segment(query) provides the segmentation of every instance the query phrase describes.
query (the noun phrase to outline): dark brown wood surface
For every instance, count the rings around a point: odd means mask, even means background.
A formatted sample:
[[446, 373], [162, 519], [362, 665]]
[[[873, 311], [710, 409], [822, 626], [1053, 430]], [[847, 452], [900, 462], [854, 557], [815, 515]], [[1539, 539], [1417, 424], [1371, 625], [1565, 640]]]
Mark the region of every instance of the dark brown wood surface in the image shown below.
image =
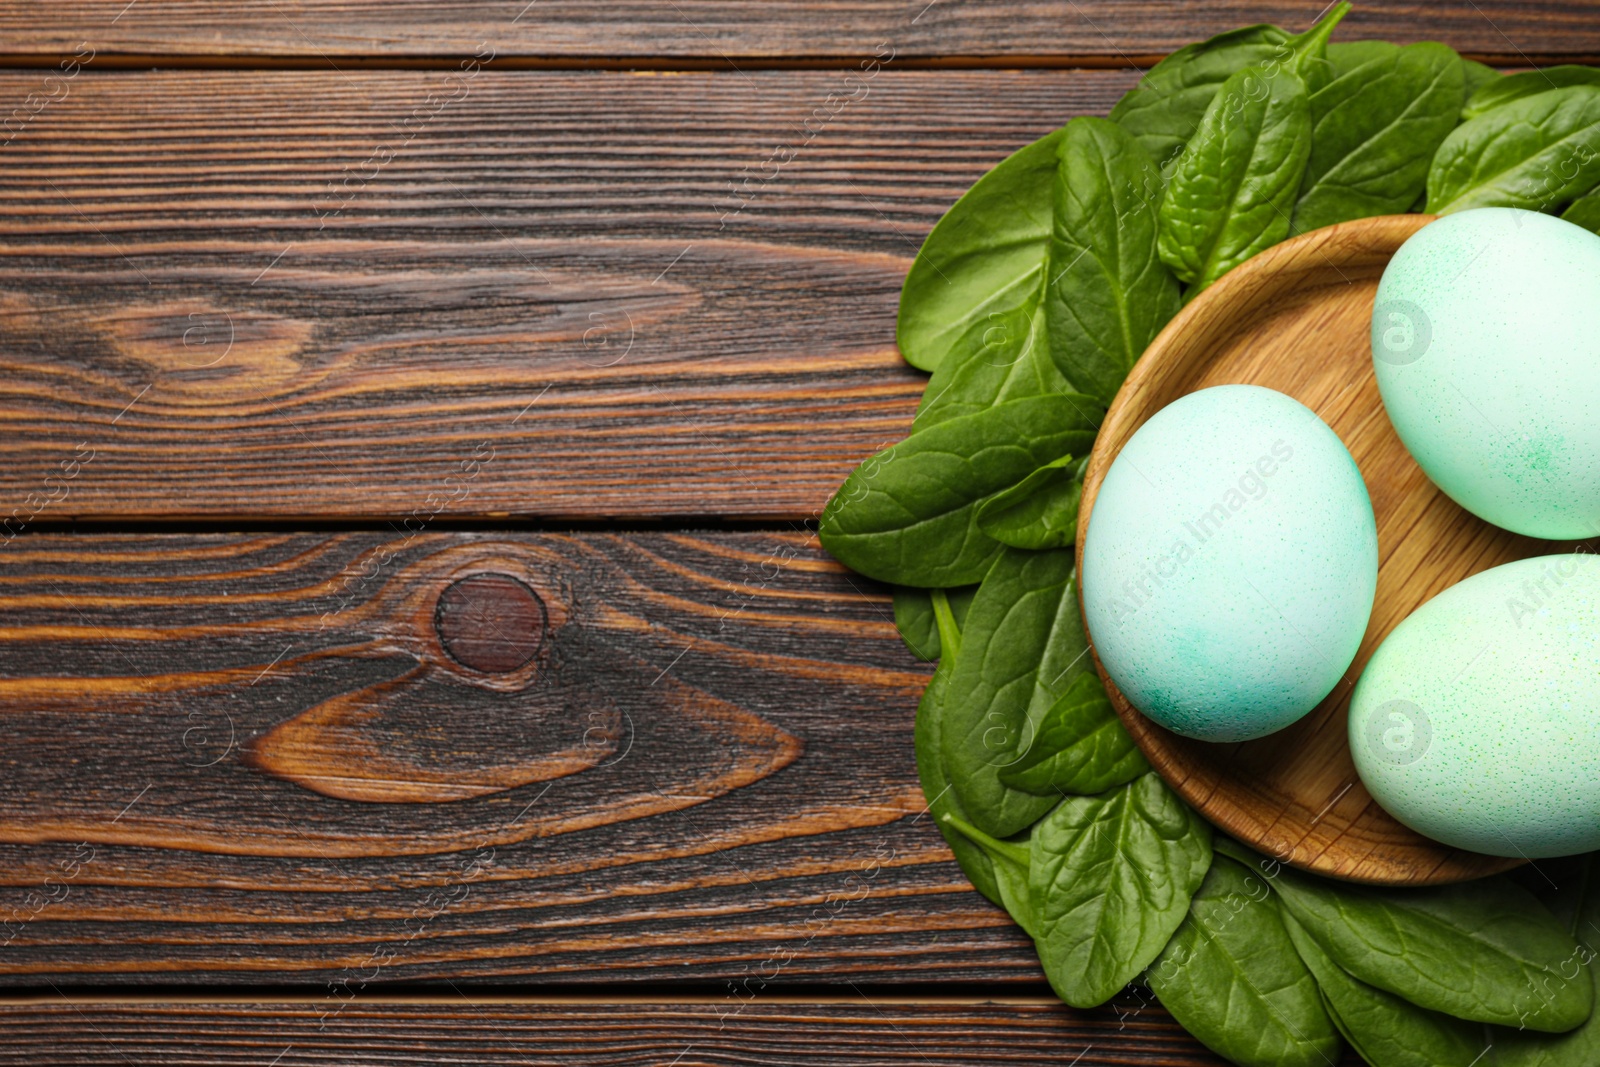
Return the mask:
[[821, 1067], [966, 1067], [975, 1064], [1099, 1067], [1220, 1067], [1224, 1062], [1198, 1046], [1155, 1005], [1073, 1013], [1045, 1000], [922, 1000], [856, 995], [816, 1003], [774, 996], [747, 1003], [719, 998], [633, 999], [609, 1002], [507, 1000], [468, 991], [429, 1001], [359, 1001], [342, 1008], [301, 1001], [234, 1002], [159, 1000], [142, 1003], [72, 1000], [53, 994], [32, 1002], [0, 1005], [0, 1064], [34, 1067], [101, 1062], [133, 1062], [140, 1066], [219, 1063], [281, 1067], [317, 1067], [330, 1063], [414, 1063], [533, 1064], [572, 1067], [743, 1067], [753, 1064], [803, 1064]]
[[[1047, 64], [1060, 66], [1145, 64], [1182, 45], [1247, 23], [1272, 22], [1299, 31], [1326, 9], [1325, 0], [1289, 0], [1188, 3], [1177, 0], [846, 0], [825, 5], [764, 3], [759, 0], [635, 0], [597, 4], [568, 0], [488, 0], [443, 4], [423, 0], [275, 2], [174, 3], [149, 0], [72, 0], [48, 5], [12, 4], [0, 10], [0, 51], [11, 63], [54, 61], [87, 43], [106, 62], [170, 62], [174, 57], [233, 65], [269, 57], [294, 57], [317, 66], [408, 60], [454, 65], [457, 57], [494, 55], [496, 63], [705, 66], [723, 69], [792, 64], [846, 65], [893, 53], [897, 62], [950, 65]], [[1364, 0], [1345, 21], [1341, 35], [1399, 40], [1440, 39], [1468, 53], [1513, 63], [1539, 58], [1600, 55], [1600, 26], [1589, 3], [1461, 0], [1433, 3]]]
[[[881, 73], [839, 114], [804, 125], [841, 82], [838, 72], [650, 75], [483, 72], [471, 78], [417, 72], [82, 73], [0, 151], [0, 430], [10, 439], [0, 471], [0, 518], [244, 517], [391, 520], [453, 516], [607, 519], [719, 516], [785, 520], [812, 517], [856, 462], [903, 435], [926, 377], [903, 365], [892, 342], [899, 286], [923, 236], [952, 200], [999, 158], [1079, 113], [1103, 113], [1138, 76], [1130, 71]], [[0, 74], [0, 100], [36, 90], [39, 73]], [[432, 94], [440, 113], [408, 126]]]
[[900, 646], [883, 592], [826, 559], [807, 533], [504, 534], [392, 533], [19, 536], [0, 552], [0, 987], [29, 988], [45, 983], [378, 982], [492, 976], [548, 985], [662, 980], [757, 984], [950, 982], [1039, 983], [1033, 948], [1005, 915], [970, 889], [927, 819], [911, 752], [912, 712], [928, 671]]

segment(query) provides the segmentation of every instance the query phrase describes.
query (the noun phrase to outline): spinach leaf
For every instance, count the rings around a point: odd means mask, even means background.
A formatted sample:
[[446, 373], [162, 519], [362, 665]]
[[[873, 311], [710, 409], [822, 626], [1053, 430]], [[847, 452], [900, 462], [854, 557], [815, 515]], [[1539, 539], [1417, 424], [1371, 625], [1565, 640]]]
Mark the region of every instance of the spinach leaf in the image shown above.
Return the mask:
[[[927, 804], [927, 813], [953, 852], [958, 864], [977, 890], [993, 902], [1004, 907], [992, 861], [984, 851], [944, 821], [946, 816], [961, 818], [964, 814], [955, 796], [943, 761], [941, 739], [948, 710], [948, 684], [961, 643], [960, 635], [952, 616], [939, 619], [937, 625], [950, 654], [939, 663], [925, 690], [917, 708], [914, 725], [914, 754], [919, 778]], [[940, 615], [949, 616], [948, 602]]]
[[977, 181], [940, 219], [923, 243], [903, 285], [896, 335], [901, 353], [911, 365], [926, 371], [935, 371], [955, 344], [977, 324], [987, 321], [991, 312], [1007, 315], [1023, 307], [1039, 289], [1051, 223], [1051, 193], [1060, 130], [1014, 152]]
[[933, 612], [932, 600], [929, 591], [906, 587], [895, 587], [893, 594], [893, 611], [896, 628], [906, 646], [917, 659], [934, 662], [940, 658], [940, 644]]
[[1577, 85], [1600, 86], [1600, 68], [1577, 65], [1562, 65], [1496, 78], [1472, 93], [1462, 111], [1462, 120], [1473, 119], [1505, 104], [1546, 92], [1553, 89]]
[[1468, 106], [1478, 90], [1501, 79], [1501, 73], [1493, 68], [1480, 62], [1463, 59], [1462, 64], [1465, 81], [1465, 90]]
[[1223, 82], [1236, 71], [1280, 56], [1290, 36], [1278, 27], [1264, 24], [1237, 29], [1179, 49], [1160, 61], [1110, 110], [1109, 119], [1134, 136], [1152, 159], [1164, 166], [1174, 160], [1197, 129], [1201, 119]]
[[1029, 894], [1030, 848], [1026, 837], [1022, 840], [1000, 841], [984, 833], [958, 817], [946, 814], [944, 821], [966, 836], [969, 840], [983, 849], [993, 865], [1002, 905], [1023, 930], [1033, 937], [1037, 928]]
[[1062, 455], [1089, 453], [1103, 411], [1089, 398], [1073, 394], [1055, 394], [1008, 402], [972, 415], [958, 417], [917, 432], [895, 446], [864, 461], [843, 483], [822, 513], [818, 531], [822, 546], [843, 564], [867, 576], [893, 584], [932, 588], [960, 586], [980, 581], [1004, 546], [977, 528], [976, 509], [985, 500]]
[[1041, 961], [1054, 991], [1069, 1005], [1085, 1009], [1103, 1003], [1148, 966], [1167, 944], [1187, 913], [1190, 899], [1211, 864], [1210, 827], [1169, 790], [1157, 775], [1150, 772], [1128, 785], [1097, 796], [1067, 798], [1033, 828], [1030, 895]]
[[1045, 465], [1014, 486], [988, 499], [977, 510], [977, 520], [980, 530], [1008, 546], [1025, 549], [1070, 548], [1074, 543], [1086, 459], [1076, 461], [1070, 454]]
[[1562, 214], [1563, 219], [1585, 228], [1600, 235], [1600, 188], [1575, 200]]
[[[896, 587], [893, 593], [893, 609], [896, 626], [907, 647], [919, 660], [934, 661], [941, 657], [941, 644], [930, 590], [906, 587]], [[945, 591], [957, 627], [961, 626], [967, 610], [976, 591], [975, 585]]]
[[1133, 137], [1111, 122], [1096, 118], [1076, 118], [1067, 125], [1060, 145], [1044, 306], [1051, 353], [1063, 375], [1082, 391], [1108, 404], [1147, 345], [1181, 306], [1180, 286], [1156, 254], [1157, 206], [1163, 193], [1162, 178], [1148, 155]]
[[1299, 76], [1306, 85], [1309, 92], [1317, 91], [1334, 77], [1332, 65], [1326, 56], [1329, 38], [1334, 29], [1352, 8], [1352, 3], [1341, 2], [1330, 6], [1319, 21], [1308, 30], [1289, 39], [1283, 53], [1263, 64], [1270, 72], [1274, 70], [1273, 62], [1281, 62], [1291, 72]]
[[1015, 760], [1020, 740], [1031, 734], [1045, 711], [1072, 681], [1073, 675], [1091, 669], [1073, 581], [1073, 553], [1069, 550], [1030, 552], [1008, 549], [998, 558], [976, 594], [964, 628], [963, 649], [950, 683], [950, 710], [942, 740], [944, 756], [959, 801], [971, 823], [992, 836], [1007, 837], [1028, 826], [1050, 809], [1054, 800], [1007, 787], [998, 779], [1001, 769]]
[[1029, 871], [1026, 860], [1028, 847], [1025, 839], [1017, 847], [1023, 851], [1023, 863], [994, 861], [998, 887], [1000, 891], [1002, 906], [1030, 938], [1035, 936], [1036, 926], [1031, 908], [1031, 899], [1029, 895]]
[[962, 415], [973, 414], [1008, 400], [1069, 391], [1069, 385], [1058, 370], [1047, 343], [1043, 290], [1044, 274], [1040, 272], [1035, 289], [1022, 306], [1010, 311], [991, 311], [968, 329], [946, 355], [927, 385], [912, 424], [913, 432]]
[[1331, 43], [1327, 46], [1326, 55], [1333, 81], [1341, 78], [1358, 68], [1379, 59], [1391, 57], [1399, 51], [1400, 46], [1384, 40], [1360, 40], [1348, 42]]
[[1532, 895], [1503, 876], [1446, 887], [1392, 890], [1353, 885], [1335, 886], [1282, 869], [1273, 883], [1286, 909], [1338, 965], [1363, 982], [1399, 996], [1419, 1006], [1464, 1019], [1556, 1032], [1573, 1028], [1587, 1019], [1593, 1005], [1593, 985], [1587, 971], [1550, 989], [1543, 980], [1578, 950], [1572, 938]]
[[1583, 85], [1551, 90], [1503, 105], [1460, 125], [1443, 142], [1433, 160], [1427, 183], [1429, 212], [1442, 214], [1478, 207], [1498, 206], [1542, 210], [1552, 209], [1590, 190], [1600, 179], [1600, 87]]
[[940, 740], [948, 704], [947, 697], [949, 677], [953, 670], [953, 657], [940, 662], [926, 688], [917, 708], [914, 727], [914, 751], [919, 778], [927, 804], [927, 812], [954, 854], [959, 866], [978, 891], [998, 905], [1005, 906], [1000, 894], [992, 861], [984, 851], [944, 821], [947, 815], [961, 816], [962, 812], [950, 786], [948, 774], [943, 763]]
[[1154, 66], [1111, 110], [1109, 119], [1133, 135], [1162, 170], [1167, 172], [1193, 136], [1225, 80], [1246, 67], [1265, 63], [1274, 71], [1287, 66], [1317, 88], [1332, 76], [1325, 57], [1328, 37], [1350, 8], [1349, 3], [1339, 3], [1307, 32], [1293, 36], [1273, 25], [1257, 25], [1234, 30], [1179, 49]]
[[1468, 1067], [1483, 1060], [1485, 1047], [1484, 1027], [1420, 1008], [1400, 998], [1360, 981], [1338, 966], [1299, 923], [1286, 913], [1281, 916], [1296, 952], [1315, 978], [1319, 991], [1337, 1028], [1367, 1063], [1380, 1067]]
[[1296, 954], [1267, 883], [1232, 860], [1218, 855], [1191, 902], [1188, 915], [1146, 975], [1150, 988], [1176, 1020], [1204, 1044], [1240, 1067], [1320, 1067], [1337, 1062], [1341, 1041], [1323, 1005], [1316, 981]]
[[1293, 216], [1293, 232], [1299, 233], [1351, 219], [1406, 212], [1423, 192], [1434, 152], [1454, 128], [1465, 86], [1459, 55], [1445, 45], [1427, 42], [1385, 52], [1339, 77], [1310, 97], [1311, 150]]
[[1180, 279], [1202, 290], [1233, 267], [1288, 236], [1292, 211], [1310, 152], [1310, 114], [1305, 83], [1294, 73], [1251, 67], [1232, 75], [1211, 103], [1191, 144], [1180, 158], [1158, 212], [1160, 256]]
[[1045, 713], [1031, 742], [1019, 758], [999, 773], [1002, 784], [1046, 796], [1065, 793], [1094, 794], [1135, 779], [1151, 769], [1115, 713], [1101, 683], [1092, 671], [1078, 675]]
[[[1593, 853], [1564, 863], [1539, 860], [1540, 880], [1547, 876], [1558, 881], [1555, 891], [1541, 896], [1578, 944], [1578, 954], [1557, 966], [1554, 974], [1545, 977], [1548, 984], [1575, 978], [1579, 967], [1588, 971], [1592, 979], [1600, 981], [1600, 963], [1596, 963], [1600, 940], [1600, 870], [1595, 870]], [[1493, 1048], [1485, 1060], [1486, 1067], [1559, 1067], [1600, 1064], [1600, 1012], [1595, 1012], [1575, 1030], [1560, 1034], [1542, 1034], [1532, 1031], [1490, 1027]]]

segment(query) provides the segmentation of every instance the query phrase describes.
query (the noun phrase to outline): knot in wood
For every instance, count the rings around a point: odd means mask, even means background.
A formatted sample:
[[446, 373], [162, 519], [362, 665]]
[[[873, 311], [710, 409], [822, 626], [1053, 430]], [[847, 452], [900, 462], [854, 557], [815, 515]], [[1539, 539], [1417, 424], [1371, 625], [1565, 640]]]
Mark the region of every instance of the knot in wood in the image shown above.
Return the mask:
[[457, 662], [470, 669], [486, 673], [513, 672], [530, 662], [540, 649], [546, 628], [547, 612], [539, 594], [517, 578], [501, 573], [490, 572], [473, 575], [453, 583], [440, 595], [433, 620], [443, 649]]

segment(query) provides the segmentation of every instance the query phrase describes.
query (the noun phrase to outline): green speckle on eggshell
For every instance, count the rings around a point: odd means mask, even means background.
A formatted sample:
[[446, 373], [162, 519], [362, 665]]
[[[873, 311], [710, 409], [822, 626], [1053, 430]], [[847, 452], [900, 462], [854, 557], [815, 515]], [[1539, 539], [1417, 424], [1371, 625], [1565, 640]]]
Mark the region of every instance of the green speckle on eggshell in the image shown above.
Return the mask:
[[1585, 551], [1520, 560], [1477, 574], [1440, 593], [1406, 618], [1382, 643], [1365, 668], [1352, 699], [1348, 739], [1358, 774], [1376, 801], [1396, 819], [1420, 833], [1454, 847], [1492, 855], [1537, 859], [1600, 849], [1600, 559]]
[[1377, 380], [1387, 413], [1401, 440], [1430, 479], [1451, 498], [1486, 521], [1518, 533], [1549, 539], [1577, 539], [1600, 534], [1600, 236], [1554, 217], [1518, 209], [1486, 208], [1454, 213], [1425, 226], [1404, 243], [1385, 269], [1374, 303], [1371, 338]]
[[1145, 715], [1178, 734], [1210, 741], [1243, 741], [1279, 730], [1311, 711], [1338, 683], [1355, 655], [1369, 620], [1376, 586], [1377, 546], [1373, 510], [1360, 473], [1338, 436], [1311, 410], [1282, 393], [1256, 386], [1227, 384], [1190, 393], [1157, 412], [1133, 434], [1110, 466], [1093, 506], [1080, 564], [1085, 620], [1102, 666], [1126, 698]]

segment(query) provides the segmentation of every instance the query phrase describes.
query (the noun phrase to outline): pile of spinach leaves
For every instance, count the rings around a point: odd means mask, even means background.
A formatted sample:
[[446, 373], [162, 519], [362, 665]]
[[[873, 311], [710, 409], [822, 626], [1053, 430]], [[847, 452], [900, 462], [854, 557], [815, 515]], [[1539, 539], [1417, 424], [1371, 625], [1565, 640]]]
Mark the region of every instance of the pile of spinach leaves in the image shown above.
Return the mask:
[[1594, 943], [1600, 945], [1600, 876], [1591, 881], [1589, 856], [1441, 890], [1381, 890], [1321, 880], [1258, 857], [1214, 832], [1150, 769], [1115, 715], [1087, 656], [1072, 549], [1085, 462], [1104, 412], [1135, 360], [1187, 299], [1251, 256], [1297, 233], [1364, 216], [1504, 205], [1558, 213], [1600, 233], [1600, 70], [1568, 66], [1504, 77], [1438, 43], [1328, 42], [1348, 3], [1302, 35], [1255, 25], [1185, 47], [1155, 66], [1104, 118], [1079, 117], [996, 165], [951, 208], [927, 238], [904, 284], [897, 338], [907, 361], [932, 375], [907, 438], [854, 470], [821, 515], [820, 541], [840, 562], [895, 587], [895, 621], [914, 655], [939, 662], [916, 713], [915, 757], [930, 810], [966, 875], [1034, 939], [1051, 986], [1074, 1007], [1152, 996], [1205, 1044], [1241, 1066], [1332, 1064], [1346, 1041], [1376, 1067], [1600, 1064], [1600, 1021], [1592, 1020]]

